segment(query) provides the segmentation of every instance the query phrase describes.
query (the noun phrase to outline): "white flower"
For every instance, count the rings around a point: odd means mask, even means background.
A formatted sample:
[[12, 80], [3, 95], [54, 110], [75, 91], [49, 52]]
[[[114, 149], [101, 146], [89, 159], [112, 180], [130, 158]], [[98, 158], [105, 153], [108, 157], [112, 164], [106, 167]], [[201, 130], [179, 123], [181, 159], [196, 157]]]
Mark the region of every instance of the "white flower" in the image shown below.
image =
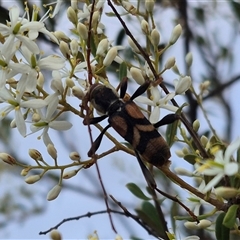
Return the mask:
[[57, 0], [56, 2], [52, 2], [57, 4], [56, 5], [52, 14], [51, 17], [52, 18], [56, 15], [57, 15], [63, 2], [62, 0]]
[[170, 93], [165, 96], [166, 97], [161, 98], [161, 95], [158, 87], [152, 87], [151, 89], [152, 99], [151, 101], [149, 98], [142, 96], [137, 97], [135, 100], [138, 102], [149, 105], [154, 107], [152, 113], [151, 111], [150, 117], [149, 119], [151, 123], [155, 123], [159, 121], [160, 113], [160, 108], [168, 109], [169, 110], [173, 112], [176, 112], [178, 108], [172, 105], [168, 104], [169, 100], [171, 100], [175, 95], [174, 93]]
[[18, 49], [20, 45], [20, 42], [15, 42], [12, 47], [7, 49], [2, 47], [4, 46], [2, 45], [1, 44], [0, 53], [0, 88], [2, 88], [5, 84], [7, 79], [8, 79], [14, 76], [18, 73], [17, 71], [13, 71], [11, 67], [12, 65], [11, 60], [14, 55]]
[[8, 25], [0, 24], [0, 31], [3, 36], [7, 38], [5, 42], [3, 47], [4, 49], [8, 49], [12, 47], [16, 38], [32, 52], [36, 54], [40, 52], [38, 47], [37, 44], [26, 36], [26, 32], [28, 32], [31, 30], [37, 31], [38, 32], [42, 27], [43, 29], [44, 25], [42, 22], [38, 22], [36, 21], [30, 22], [26, 19], [20, 18], [19, 15], [20, 12], [18, 7], [15, 6], [10, 9], [9, 14], [10, 21]]
[[55, 120], [54, 116], [53, 116], [57, 108], [59, 101], [58, 97], [58, 93], [54, 93], [53, 95], [48, 96], [45, 100], [48, 104], [45, 116], [44, 115], [41, 110], [38, 110], [39, 115], [41, 116], [41, 120], [37, 123], [33, 123], [30, 127], [31, 131], [34, 132], [38, 131], [43, 129], [42, 137], [45, 145], [48, 146], [48, 144], [50, 144], [54, 145], [49, 136], [48, 132], [49, 128], [51, 128], [58, 131], [62, 130], [62, 131], [70, 129], [73, 125], [71, 123], [67, 121], [63, 121]]
[[[188, 197], [188, 207], [190, 204], [190, 208], [197, 217], [200, 213], [200, 208], [202, 204], [209, 204], [203, 200], [204, 199], [198, 197], [195, 195], [191, 193], [190, 192], [190, 197]], [[201, 181], [201, 182], [198, 188], [196, 189], [200, 192], [202, 192], [205, 187], [205, 181]]]
[[32, 92], [36, 89], [37, 79], [38, 76], [41, 71], [45, 69], [50, 70], [59, 70], [64, 67], [65, 61], [64, 59], [59, 57], [60, 56], [52, 55], [45, 57], [41, 57], [41, 54], [37, 59], [37, 56], [31, 52], [29, 50], [26, 46], [22, 46], [21, 49], [22, 54], [27, 62], [26, 64], [20, 63], [12, 63], [11, 65], [12, 69], [20, 73], [26, 73], [28, 74], [27, 78], [28, 84], [26, 87], [26, 91], [28, 92]]
[[24, 108], [29, 108], [36, 109], [41, 108], [47, 105], [47, 101], [40, 99], [32, 99], [28, 100], [22, 99], [22, 97], [25, 91], [26, 86], [28, 83], [28, 81], [26, 81], [26, 76], [24, 75], [23, 74], [17, 85], [17, 88], [15, 94], [10, 91], [4, 87], [4, 88], [0, 89], [0, 97], [3, 101], [7, 103], [8, 105], [1, 109], [0, 112], [0, 120], [1, 120], [6, 116], [13, 110], [15, 110], [15, 115], [16, 125], [18, 130], [22, 136], [26, 136], [26, 126], [23, 114], [21, 109]]
[[219, 183], [219, 182], [225, 175], [230, 176], [231, 176], [235, 175], [238, 171], [239, 167], [237, 162], [231, 160], [231, 157], [234, 152], [240, 147], [240, 137], [239, 137], [234, 141], [226, 148], [225, 153], [223, 150], [219, 150], [214, 154], [215, 156], [214, 160], [206, 160], [205, 163], [196, 170], [198, 172], [208, 176], [214, 176], [211, 181], [209, 181], [203, 190], [203, 194], [210, 190]]

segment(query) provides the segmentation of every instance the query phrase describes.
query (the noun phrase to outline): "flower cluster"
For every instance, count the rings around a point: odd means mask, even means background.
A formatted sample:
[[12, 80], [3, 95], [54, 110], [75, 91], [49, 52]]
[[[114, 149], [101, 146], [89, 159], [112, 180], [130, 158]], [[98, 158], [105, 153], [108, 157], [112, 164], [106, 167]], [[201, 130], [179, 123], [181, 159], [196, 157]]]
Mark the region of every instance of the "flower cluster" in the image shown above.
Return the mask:
[[[19, 8], [14, 6], [9, 9], [9, 21], [5, 24], [0, 24], [1, 39], [0, 48], [0, 121], [7, 117], [11, 118], [10, 128], [16, 128], [22, 137], [26, 137], [37, 132], [42, 131], [36, 137], [44, 142], [48, 154], [53, 160], [53, 164], [49, 164], [37, 149], [29, 149], [29, 155], [35, 165], [22, 164], [10, 155], [6, 153], [0, 153], [0, 159], [11, 165], [18, 165], [23, 168], [21, 175], [25, 177], [25, 183], [33, 184], [41, 180], [45, 173], [51, 170], [61, 170], [59, 181], [49, 192], [46, 198], [50, 201], [57, 198], [62, 188], [62, 180], [74, 177], [81, 169], [90, 167], [99, 156], [82, 161], [77, 152], [70, 152], [69, 157], [72, 161], [67, 165], [58, 165], [58, 152], [49, 130], [66, 131], [72, 127], [72, 123], [64, 119], [64, 113], [68, 112], [86, 119], [95, 114], [92, 103], [88, 103], [91, 85], [98, 83], [114, 88], [115, 84], [108, 78], [113, 68], [119, 72], [120, 78], [127, 77], [140, 85], [150, 81], [149, 87], [146, 93], [136, 98], [136, 103], [141, 103], [149, 114], [149, 122], [154, 123], [159, 122], [161, 109], [165, 109], [180, 116], [183, 106], [179, 107], [175, 100], [180, 95], [184, 95], [187, 91], [191, 90], [200, 104], [202, 94], [208, 89], [209, 82], [202, 83], [199, 96], [193, 90], [191, 77], [183, 73], [178, 69], [175, 57], [171, 57], [165, 60], [165, 52], [177, 42], [183, 32], [180, 23], [174, 27], [167, 43], [160, 50], [161, 35], [153, 16], [155, 2], [151, 0], [145, 0], [142, 14], [139, 7], [128, 1], [117, 1], [124, 14], [134, 17], [142, 34], [148, 40], [145, 49], [125, 26], [128, 36], [128, 46], [117, 45], [105, 35], [105, 26], [102, 21], [102, 15], [104, 7], [104, 1], [98, 0], [91, 4], [87, 1], [79, 8], [78, 1], [72, 0], [66, 12], [67, 17], [71, 26], [71, 34], [61, 31], [49, 32], [45, 25], [46, 18], [57, 16], [62, 1], [58, 0], [52, 13], [52, 5], [42, 19], [37, 19], [39, 9], [34, 5], [31, 17], [27, 5], [24, 13], [21, 17]], [[206, 199], [199, 197], [199, 192], [206, 195], [210, 193], [210, 200], [220, 199], [219, 203], [223, 203], [229, 196], [234, 197], [239, 194], [239, 190], [234, 184], [234, 177], [238, 178], [239, 166], [234, 157], [234, 152], [240, 149], [240, 142], [239, 138], [228, 146], [224, 145], [216, 135], [211, 140], [204, 136], [199, 139], [195, 136], [200, 126], [199, 122], [195, 121], [192, 126], [187, 126], [192, 132], [191, 139], [180, 123], [177, 127], [182, 138], [174, 136], [174, 140], [183, 143], [189, 146], [177, 151], [177, 155], [185, 159], [196, 169], [192, 173], [182, 168], [177, 169], [177, 173], [198, 179], [199, 186], [189, 199], [192, 204], [193, 214], [199, 215], [199, 209]], [[42, 49], [38, 41], [39, 34], [43, 34], [53, 43], [59, 55], [50, 54]], [[186, 228], [196, 229], [207, 228], [213, 225], [208, 219], [201, 219], [198, 224], [190, 222], [185, 223]], [[175, 79], [170, 80], [170, 91], [160, 87], [165, 80], [162, 76], [170, 71], [176, 75]], [[191, 67], [193, 60], [192, 54], [188, 53], [185, 58], [187, 68]], [[123, 56], [126, 50], [131, 52], [134, 57], [134, 62]], [[218, 185], [225, 176], [232, 184], [225, 186]], [[80, 104], [80, 110], [75, 108], [71, 104], [71, 99], [76, 99]], [[52, 231], [52, 239], [62, 239], [58, 232]], [[104, 156], [118, 150], [117, 147], [107, 152]], [[97, 233], [93, 236], [89, 236], [89, 239], [98, 239]], [[114, 139], [115, 146], [123, 145]], [[28, 175], [33, 170], [37, 170], [39, 173]], [[199, 239], [196, 235], [185, 239]], [[121, 14], [114, 15], [121, 20]], [[175, 239], [174, 233], [170, 239]], [[198, 143], [193, 145], [194, 139]], [[115, 239], [122, 239], [118, 235]], [[130, 149], [125, 147], [126, 152]]]

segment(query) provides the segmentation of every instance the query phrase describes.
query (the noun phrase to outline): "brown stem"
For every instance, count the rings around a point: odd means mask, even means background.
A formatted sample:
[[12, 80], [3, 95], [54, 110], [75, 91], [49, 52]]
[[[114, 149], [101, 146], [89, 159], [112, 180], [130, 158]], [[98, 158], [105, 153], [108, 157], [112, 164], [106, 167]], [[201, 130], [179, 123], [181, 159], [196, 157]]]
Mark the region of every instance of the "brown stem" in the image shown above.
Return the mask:
[[169, 179], [173, 180], [173, 182], [177, 183], [179, 186], [187, 190], [195, 195], [201, 199], [209, 203], [214, 206], [219, 210], [226, 210], [226, 205], [223, 203], [215, 199], [211, 198], [212, 197], [207, 198], [206, 195], [200, 192], [195, 188], [190, 185], [184, 181], [171, 171], [168, 166], [161, 166], [163, 167], [158, 167]]

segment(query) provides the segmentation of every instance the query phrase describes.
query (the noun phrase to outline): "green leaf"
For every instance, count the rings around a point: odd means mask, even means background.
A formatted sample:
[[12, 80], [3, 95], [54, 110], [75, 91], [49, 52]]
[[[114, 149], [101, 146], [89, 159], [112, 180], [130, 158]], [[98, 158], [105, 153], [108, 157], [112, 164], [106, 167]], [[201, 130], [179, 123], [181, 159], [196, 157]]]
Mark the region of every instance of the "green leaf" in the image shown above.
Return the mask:
[[122, 79], [126, 77], [127, 75], [127, 64], [124, 62], [123, 61], [120, 65], [119, 72], [119, 80], [122, 81]]
[[195, 15], [198, 21], [202, 23], [206, 22], [205, 21], [205, 13], [203, 8], [195, 7], [197, 8], [194, 8]]
[[240, 3], [237, 2], [232, 0], [231, 2], [230, 0], [230, 4], [236, 17], [238, 18], [238, 21], [240, 21]]
[[139, 198], [143, 200], [151, 200], [151, 198], [147, 197], [138, 186], [134, 183], [128, 183], [126, 186], [130, 191], [134, 195]]
[[125, 29], [122, 28], [119, 32], [116, 38], [116, 45], [122, 45], [125, 37], [126, 37]]
[[220, 213], [216, 220], [215, 227], [215, 231], [216, 239], [219, 240], [227, 240], [231, 239], [229, 237], [230, 233], [230, 229], [226, 227], [223, 225], [223, 221], [226, 215], [226, 214], [227, 213], [224, 212]]
[[91, 52], [95, 58], [96, 54], [96, 49], [97, 51], [96, 47], [93, 35], [95, 34], [91, 34], [90, 42]]
[[192, 165], [196, 163], [196, 158], [197, 160], [198, 156], [193, 154], [186, 154], [184, 157], [184, 158], [188, 163], [192, 164]]
[[171, 147], [175, 141], [176, 131], [177, 133], [178, 122], [179, 122], [178, 120], [173, 123], [167, 125], [166, 136], [166, 141], [169, 147]]
[[[144, 202], [141, 209], [136, 209], [137, 215], [138, 213], [139, 218], [141, 218], [145, 224], [155, 231], [159, 236], [165, 239], [166, 239], [166, 234], [164, 230], [163, 225], [166, 223], [161, 223], [155, 207], [149, 202]], [[165, 221], [165, 219], [162, 220]]]
[[239, 205], [235, 204], [231, 206], [230, 206], [223, 220], [223, 225], [226, 227], [230, 229], [234, 227], [234, 225], [236, 222], [236, 217], [237, 211], [239, 207]]

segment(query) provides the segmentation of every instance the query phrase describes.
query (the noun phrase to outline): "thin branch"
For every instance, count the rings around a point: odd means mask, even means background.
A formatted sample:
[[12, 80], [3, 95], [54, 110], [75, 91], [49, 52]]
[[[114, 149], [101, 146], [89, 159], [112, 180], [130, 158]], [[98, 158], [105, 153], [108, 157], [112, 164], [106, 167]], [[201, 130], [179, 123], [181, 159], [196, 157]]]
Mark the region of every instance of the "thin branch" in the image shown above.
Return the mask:
[[[45, 231], [43, 231], [39, 232], [39, 235], [45, 235], [51, 231], [55, 229], [57, 229], [63, 224], [66, 222], [72, 221], [75, 220], [79, 220], [79, 219], [88, 217], [89, 218], [95, 215], [103, 214], [108, 213], [108, 210], [101, 210], [103, 211], [90, 212], [86, 213], [86, 214], [74, 217], [72, 217], [64, 219], [56, 225]], [[109, 210], [113, 213], [119, 214], [121, 215], [125, 215], [125, 213], [118, 211], [110, 209]]]
[[180, 186], [180, 187], [185, 189], [192, 193], [201, 199], [209, 203], [214, 206], [219, 210], [226, 210], [227, 208], [226, 204], [223, 203], [216, 199], [214, 199], [210, 197], [207, 198], [207, 196], [196, 189], [184, 181], [171, 171], [168, 166], [163, 165], [162, 167], [158, 167], [167, 177]]
[[131, 217], [133, 219], [146, 230], [149, 234], [154, 236], [158, 239], [161, 239], [157, 234], [152, 231], [152, 229], [149, 229], [148, 225], [146, 225], [136, 216], [130, 213], [125, 206], [123, 206], [121, 202], [117, 201], [111, 194], [110, 197], [121, 209], [122, 209], [124, 213], [127, 217]]
[[[92, 21], [94, 10], [95, 4], [95, 0], [93, 0], [90, 14], [89, 27], [88, 33], [87, 52], [87, 56], [88, 74], [88, 80], [91, 85], [92, 83], [92, 72], [91, 68], [90, 59], [91, 50], [90, 46], [91, 40], [90, 42], [91, 36]], [[94, 153], [94, 156], [93, 156], [100, 184], [103, 192], [104, 198], [105, 203], [109, 218], [111, 226], [114, 232], [117, 233], [117, 232], [113, 223], [113, 222], [110, 209], [108, 202], [108, 196], [104, 185], [102, 179], [99, 167], [97, 161], [97, 157]], [[92, 146], [93, 144], [93, 138], [91, 132], [91, 128], [89, 124], [88, 123], [88, 128], [91, 144]], [[88, 114], [88, 109], [87, 111], [87, 116]]]

